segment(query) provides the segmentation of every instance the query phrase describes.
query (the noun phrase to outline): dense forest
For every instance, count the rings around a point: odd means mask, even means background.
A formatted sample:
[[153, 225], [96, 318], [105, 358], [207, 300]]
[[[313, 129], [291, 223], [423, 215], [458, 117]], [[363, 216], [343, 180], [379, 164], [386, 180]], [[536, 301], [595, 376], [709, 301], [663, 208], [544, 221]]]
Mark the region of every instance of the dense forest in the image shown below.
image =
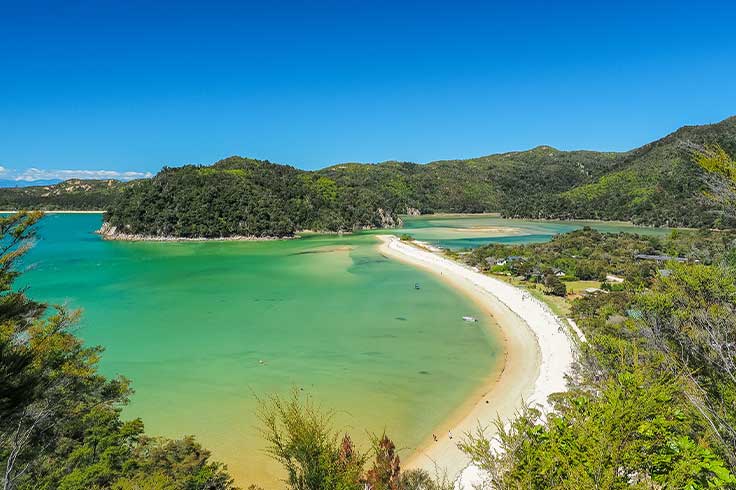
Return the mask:
[[736, 116], [716, 124], [684, 127], [657, 141], [628, 152], [560, 151], [544, 145], [528, 151], [506, 153], [464, 160], [439, 161], [426, 164], [387, 162], [376, 164], [343, 163], [317, 171], [307, 171], [259, 160], [231, 157], [209, 166], [189, 165], [178, 168], [165, 168], [152, 179], [84, 187], [67, 182], [53, 186], [0, 190], [0, 206], [10, 209], [106, 209], [106, 220], [120, 233], [158, 236], [217, 237], [240, 235], [287, 237], [300, 230], [347, 231], [364, 228], [396, 226], [401, 214], [451, 212], [497, 212], [506, 217], [625, 220], [647, 225], [722, 228], [736, 225], [736, 217], [725, 215], [723, 204], [703, 199], [708, 176], [693, 159], [693, 153], [715, 143], [729, 155], [736, 155]]
[[245, 236], [280, 237], [293, 235], [296, 231], [309, 229], [334, 231], [393, 226], [399, 223], [396, 214], [383, 209], [381, 199], [376, 191], [368, 187], [341, 187], [333, 180], [316, 173], [302, 171], [289, 166], [273, 164], [269, 162], [236, 157], [232, 157], [208, 166], [187, 166], [179, 168], [165, 168], [152, 179], [133, 182], [127, 185], [106, 213], [105, 221], [122, 233], [161, 236], [197, 237]]

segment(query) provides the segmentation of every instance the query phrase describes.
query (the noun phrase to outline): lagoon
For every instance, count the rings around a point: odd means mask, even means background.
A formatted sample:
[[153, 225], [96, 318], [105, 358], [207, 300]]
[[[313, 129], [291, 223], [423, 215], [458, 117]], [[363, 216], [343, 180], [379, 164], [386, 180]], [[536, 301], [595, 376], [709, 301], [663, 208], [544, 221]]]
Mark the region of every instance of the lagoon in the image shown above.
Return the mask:
[[[38, 242], [25, 261], [30, 271], [23, 277], [32, 297], [84, 310], [78, 333], [87, 343], [106, 347], [100, 367], [107, 376], [121, 374], [131, 379], [135, 392], [123, 415], [144, 418], [148, 433], [173, 437], [193, 434], [227, 464], [242, 487], [254, 482], [268, 487], [281, 476], [278, 466], [268, 460], [257, 426], [258, 399], [274, 393], [286, 395], [293, 389], [313, 397], [318, 404], [335, 410], [335, 425], [365, 444], [371, 433], [387, 432], [406, 456], [438, 426], [456, 412], [492, 374], [503, 354], [491, 320], [483, 316], [473, 302], [427, 273], [381, 256], [373, 231], [344, 236], [308, 235], [296, 240], [257, 242], [105, 242], [92, 232], [100, 226], [100, 215], [47, 215], [40, 228]], [[495, 241], [527, 242], [544, 240], [587, 223], [506, 220], [485, 216], [438, 216], [407, 218], [404, 231], [418, 238], [454, 249]], [[621, 224], [591, 223], [608, 231], [668, 232]], [[474, 325], [463, 321], [461, 316], [474, 316], [482, 320]]]
[[48, 215], [41, 225], [38, 242], [25, 261], [32, 268], [23, 278], [32, 297], [84, 309], [78, 333], [87, 343], [105, 346], [101, 368], [106, 375], [122, 374], [131, 379], [135, 392], [123, 415], [143, 418], [149, 433], [174, 437], [192, 434], [229, 466], [241, 487], [255, 482], [267, 486], [282, 475], [268, 459], [257, 426], [257, 397], [288, 393], [294, 388], [312, 395], [317, 403], [335, 410], [335, 425], [350, 431], [354, 439], [367, 443], [367, 432], [388, 432], [405, 454], [459, 407], [489, 375], [502, 353], [489, 330], [489, 319], [472, 325], [462, 321], [464, 315], [482, 317], [475, 304], [428, 274], [379, 255], [373, 235], [311, 236], [295, 240], [259, 242], [153, 243], [105, 242], [92, 233], [100, 224], [100, 215]]

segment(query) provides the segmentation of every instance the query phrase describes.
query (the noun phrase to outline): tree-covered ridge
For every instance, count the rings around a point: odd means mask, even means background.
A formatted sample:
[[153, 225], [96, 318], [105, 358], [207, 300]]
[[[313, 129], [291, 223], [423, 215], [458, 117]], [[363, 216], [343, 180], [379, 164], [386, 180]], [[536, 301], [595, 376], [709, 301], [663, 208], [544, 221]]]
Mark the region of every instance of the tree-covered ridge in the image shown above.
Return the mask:
[[137, 235], [214, 238], [232, 236], [277, 237], [292, 236], [296, 231], [309, 229], [335, 231], [392, 226], [398, 222], [396, 214], [383, 209], [379, 197], [371, 188], [340, 186], [333, 180], [317, 173], [299, 170], [289, 166], [238, 157], [230, 157], [211, 166], [188, 165], [180, 168], [165, 168], [152, 179], [138, 181], [126, 186], [106, 214], [106, 222], [122, 233]]
[[693, 151], [697, 152], [707, 146], [717, 145], [731, 155], [736, 154], [736, 116], [716, 124], [700, 126], [686, 126], [663, 138], [624, 155], [614, 170], [589, 184], [577, 187], [561, 194], [559, 202], [547, 214], [552, 217], [574, 216], [581, 218], [629, 219], [641, 224], [699, 226], [734, 226], [733, 218], [721, 216], [716, 210], [724, 208], [720, 206], [715, 207], [701, 198], [704, 188], [703, 171], [693, 157]]
[[514, 152], [464, 160], [439, 161], [423, 165], [407, 162], [386, 162], [378, 164], [344, 163], [313, 172], [233, 156], [209, 167], [166, 168], [152, 181], [142, 181], [127, 187], [121, 199], [109, 208], [108, 219], [111, 224], [130, 233], [187, 236], [226, 236], [230, 235], [283, 236], [305, 229], [336, 231], [392, 225], [406, 212], [499, 212], [506, 217], [622, 219], [644, 224], [701, 227], [734, 226], [733, 218], [717, 213], [718, 205], [704, 199], [704, 172], [693, 159], [693, 149], [716, 144], [730, 153], [736, 152], [736, 117], [714, 125], [684, 127], [663, 139], [626, 153], [605, 153], [586, 151], [560, 151], [544, 145], [524, 152]]
[[[664, 241], [627, 234], [602, 235], [589, 229], [558, 236], [548, 244], [522, 246], [513, 252], [526, 252], [529, 260], [551, 269], [553, 264], [598, 278], [613, 271], [625, 277], [616, 287], [573, 299], [570, 314], [585, 337], [578, 337], [578, 359], [569, 377], [569, 391], [551, 396], [552, 412], [544, 414], [530, 406], [509, 425], [497, 422], [499, 434], [492, 443], [482, 430], [467, 436], [461, 447], [486, 474], [481, 487], [495, 490], [595, 488], [616, 489], [736, 489], [736, 367], [736, 241], [733, 233], [703, 232], [675, 233]], [[711, 174], [709, 198], [723, 203], [725, 215], [736, 215], [736, 202], [732, 199], [736, 185], [736, 164], [726, 153], [712, 147], [696, 152], [696, 161]], [[489, 257], [510, 252], [501, 246], [488, 246], [466, 258], [481, 267]], [[653, 252], [640, 257], [642, 251]]]
[[7, 210], [32, 209], [45, 211], [62, 210], [105, 210], [126, 183], [111, 179], [105, 180], [70, 179], [56, 184], [39, 186], [0, 188], [0, 209]]
[[723, 204], [703, 198], [708, 186], [708, 174], [694, 161], [693, 152], [716, 145], [728, 155], [736, 155], [736, 116], [716, 124], [684, 127], [657, 141], [628, 152], [560, 151], [548, 146], [463, 160], [448, 160], [422, 164], [389, 161], [377, 164], [346, 163], [315, 171], [305, 171], [289, 166], [234, 156], [209, 166], [189, 165], [179, 168], [164, 168], [155, 178], [63, 193], [64, 184], [24, 189], [0, 189], [0, 205], [9, 209], [107, 209], [107, 220], [120, 232], [153, 236], [216, 237], [239, 235], [264, 236], [288, 236], [299, 230], [346, 231], [363, 228], [394, 226], [403, 213], [474, 212], [500, 212], [504, 217], [537, 218], [626, 220], [641, 224], [698, 227], [735, 227], [736, 217], [723, 214]]

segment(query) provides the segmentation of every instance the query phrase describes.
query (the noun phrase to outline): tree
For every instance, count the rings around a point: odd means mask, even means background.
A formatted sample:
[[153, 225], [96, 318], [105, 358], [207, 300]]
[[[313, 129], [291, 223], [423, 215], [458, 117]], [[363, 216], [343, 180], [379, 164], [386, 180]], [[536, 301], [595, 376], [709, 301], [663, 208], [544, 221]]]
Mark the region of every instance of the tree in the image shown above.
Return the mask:
[[400, 458], [396, 453], [394, 443], [384, 434], [380, 439], [374, 442], [375, 459], [372, 468], [367, 472], [365, 480], [368, 486], [371, 490], [401, 490], [401, 479]]
[[345, 434], [339, 443], [338, 434], [331, 429], [331, 414], [321, 412], [309, 398], [303, 399], [295, 389], [290, 398], [283, 399], [278, 396], [273, 396], [262, 402], [259, 415], [262, 425], [262, 432], [268, 445], [267, 451], [274, 459], [282, 464], [287, 474], [286, 484], [293, 490], [339, 490], [362, 489], [360, 484], [365, 456], [355, 449], [349, 436]]
[[731, 218], [736, 217], [736, 161], [720, 146], [716, 144], [699, 146], [693, 148], [695, 160], [707, 173], [704, 179], [710, 190], [706, 195], [708, 199], [720, 205], [721, 210], [726, 216]]
[[209, 461], [209, 454], [191, 438], [175, 441], [146, 437], [141, 420], [123, 421], [120, 417], [121, 408], [130, 393], [129, 382], [123, 378], [108, 379], [98, 373], [97, 368], [102, 349], [98, 347], [86, 347], [72, 332], [78, 313], [36, 302], [26, 297], [26, 291], [12, 288], [18, 275], [17, 264], [30, 246], [36, 224], [41, 217], [39, 213], [19, 213], [0, 219], [0, 378], [0, 472], [3, 490], [77, 490], [119, 488], [157, 488], [163, 490], [234, 490], [233, 482], [223, 465]]
[[565, 297], [567, 293], [566, 285], [554, 274], [551, 273], [544, 276], [544, 284], [548, 289], [549, 293], [556, 296]]
[[264, 436], [268, 444], [267, 451], [277, 461], [282, 464], [287, 476], [285, 481], [289, 489], [301, 490], [451, 490], [454, 486], [445, 476], [432, 478], [426, 471], [419, 470], [401, 471], [400, 460], [393, 442], [385, 434], [373, 440], [371, 468], [365, 471], [369, 453], [358, 450], [348, 434], [339, 435], [331, 426], [331, 412], [323, 412], [307, 397], [294, 390], [289, 398], [274, 396], [262, 401], [259, 415]]
[[675, 372], [684, 374], [689, 381], [687, 393], [691, 403], [700, 412], [720, 441], [729, 457], [732, 465], [736, 466], [736, 348], [736, 277], [731, 270], [721, 267], [674, 264], [669, 265], [670, 275], [656, 282], [651, 292], [641, 295], [638, 302], [642, 311], [642, 331], [653, 339], [658, 350], [665, 353]]
[[574, 391], [558, 395], [554, 401], [554, 411], [545, 418], [539, 411], [528, 407], [507, 427], [498, 420], [496, 444], [487, 437], [481, 428], [476, 434], [467, 434], [460, 447], [487, 476], [483, 488], [498, 490], [525, 489], [553, 490], [558, 489], [688, 488], [693, 489], [722, 488], [736, 484], [736, 479], [712, 450], [692, 437], [698, 428], [677, 402], [681, 395], [681, 387], [671, 378], [650, 379], [646, 370], [625, 368], [595, 391]]

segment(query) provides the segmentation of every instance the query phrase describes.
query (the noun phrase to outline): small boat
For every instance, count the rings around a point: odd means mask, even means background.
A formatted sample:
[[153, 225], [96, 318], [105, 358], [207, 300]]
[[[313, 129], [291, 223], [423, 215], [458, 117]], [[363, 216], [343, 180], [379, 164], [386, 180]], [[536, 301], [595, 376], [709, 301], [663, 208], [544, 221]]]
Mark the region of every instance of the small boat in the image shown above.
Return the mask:
[[467, 322], [476, 322], [478, 321], [475, 317], [469, 316], [463, 316], [462, 319]]
[[414, 288], [414, 289], [419, 290], [420, 288], [420, 287], [419, 283], [415, 283]]

